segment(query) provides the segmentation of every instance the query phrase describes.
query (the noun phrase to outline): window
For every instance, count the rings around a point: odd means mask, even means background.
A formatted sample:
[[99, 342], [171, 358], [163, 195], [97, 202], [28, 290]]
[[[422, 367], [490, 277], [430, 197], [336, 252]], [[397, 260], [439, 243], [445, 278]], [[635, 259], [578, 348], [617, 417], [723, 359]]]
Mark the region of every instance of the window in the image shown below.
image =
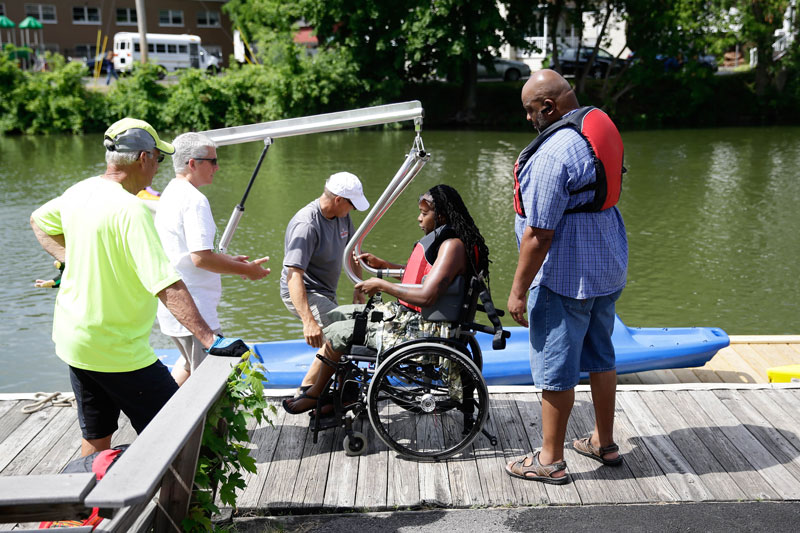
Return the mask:
[[177, 52], [177, 45], [173, 44], [168, 44], [167, 47], [167, 53], [174, 54], [178, 53]]
[[157, 43], [155, 49], [156, 53], [166, 53], [166, 45], [162, 43]]
[[220, 27], [220, 13], [216, 11], [198, 11], [197, 14], [197, 27]]
[[137, 17], [135, 8], [116, 8], [116, 21], [118, 25], [137, 25]]
[[139, 51], [140, 53], [140, 46], [138, 42], [134, 43], [134, 52], [138, 53]]
[[4, 16], [6, 15], [4, 3], [0, 3], [0, 16]]
[[178, 45], [179, 53], [182, 54], [186, 54], [188, 53], [188, 49], [187, 45], [181, 44], [182, 45]]
[[183, 26], [183, 10], [159, 10], [159, 26]]
[[72, 11], [73, 24], [100, 24], [100, 10], [98, 7], [80, 6], [73, 6]]
[[148, 53], [155, 53], [154, 44], [152, 43], [148, 43]]
[[25, 15], [34, 17], [39, 21], [43, 23], [55, 23], [57, 22], [55, 5], [49, 4], [41, 4], [25, 3]]
[[82, 57], [86, 59], [93, 58], [96, 54], [96, 48], [95, 44], [79, 44], [75, 46], [75, 55], [78, 57]]

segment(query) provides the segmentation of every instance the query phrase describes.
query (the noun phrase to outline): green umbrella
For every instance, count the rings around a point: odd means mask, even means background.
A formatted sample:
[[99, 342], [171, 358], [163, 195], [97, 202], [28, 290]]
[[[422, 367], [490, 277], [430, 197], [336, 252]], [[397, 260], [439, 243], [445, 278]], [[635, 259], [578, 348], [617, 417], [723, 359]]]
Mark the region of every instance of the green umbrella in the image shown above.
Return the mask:
[[[13, 28], [16, 26], [14, 22], [4, 15], [0, 15], [0, 30], [5, 29], [7, 30], [7, 37], [11, 36]], [[2, 35], [0, 31], [0, 44], [4, 43], [2, 40]], [[12, 39], [7, 39], [10, 40]]]
[[44, 27], [38, 20], [31, 16], [27, 16], [19, 25], [19, 29], [40, 29]]

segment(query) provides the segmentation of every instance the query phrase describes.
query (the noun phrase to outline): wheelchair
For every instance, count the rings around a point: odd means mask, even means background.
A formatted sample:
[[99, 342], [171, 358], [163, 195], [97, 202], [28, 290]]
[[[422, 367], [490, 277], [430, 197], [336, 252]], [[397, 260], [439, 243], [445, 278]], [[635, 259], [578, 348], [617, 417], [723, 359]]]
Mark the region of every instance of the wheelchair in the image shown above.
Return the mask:
[[[489, 400], [487, 386], [481, 372], [483, 359], [475, 333], [479, 331], [493, 335], [493, 349], [504, 349], [509, 332], [503, 330], [499, 318], [504, 313], [495, 309], [488, 289], [480, 277], [472, 277], [469, 282], [459, 276], [434, 306], [422, 309], [422, 318], [436, 324], [439, 332], [446, 332], [445, 336], [430, 336], [408, 339], [388, 349], [381, 354], [363, 344], [370, 307], [376, 302], [374, 296], [356, 321], [353, 344], [337, 363], [317, 355], [325, 363], [335, 369], [317, 403], [317, 416], [311, 417], [310, 426], [316, 444], [318, 432], [343, 426], [345, 433], [343, 447], [347, 455], [359, 455], [365, 452], [367, 444], [366, 436], [352, 427], [357, 418], [367, 418], [374, 431], [389, 448], [407, 458], [438, 461], [455, 455], [470, 445], [479, 433], [483, 433], [494, 447], [497, 443], [496, 437], [488, 433], [483, 427], [489, 415]], [[476, 312], [486, 313], [492, 326], [475, 323]], [[322, 405], [333, 405], [333, 413], [327, 416], [320, 415]]]

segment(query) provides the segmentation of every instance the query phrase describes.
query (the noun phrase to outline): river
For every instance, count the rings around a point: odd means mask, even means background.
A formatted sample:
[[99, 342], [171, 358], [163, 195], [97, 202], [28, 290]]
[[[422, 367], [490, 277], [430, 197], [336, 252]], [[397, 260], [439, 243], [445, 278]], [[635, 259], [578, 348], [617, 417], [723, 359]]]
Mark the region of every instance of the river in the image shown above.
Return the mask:
[[[799, 334], [797, 296], [800, 292], [798, 273], [800, 182], [800, 127], [623, 132], [627, 168], [620, 205], [628, 231], [630, 247], [629, 283], [618, 304], [618, 313], [628, 326], [719, 326], [731, 334]], [[56, 357], [50, 335], [56, 290], [34, 289], [33, 279], [53, 274], [50, 258], [39, 247], [28, 224], [31, 211], [79, 180], [104, 170], [101, 135], [77, 136], [0, 137], [0, 264], [7, 287], [0, 296], [0, 392], [69, 390], [66, 366]], [[278, 139], [270, 149], [246, 205], [245, 213], [228, 251], [257, 257], [269, 254], [272, 274], [255, 283], [232, 276], [223, 277], [222, 324], [226, 332], [252, 341], [301, 337], [301, 326], [285, 310], [278, 294], [285, 225], [295, 211], [320, 194], [326, 176], [345, 169], [361, 177], [369, 201], [376, 200], [403, 160], [414, 139], [410, 130], [344, 132]], [[421, 236], [416, 223], [418, 195], [439, 182], [458, 188], [490, 247], [492, 293], [498, 306], [504, 308], [516, 263], [510, 170], [517, 153], [532, 139], [533, 133], [434, 131], [422, 133], [432, 159], [365, 241], [365, 249], [391, 260], [404, 262], [414, 241]], [[203, 189], [211, 203], [220, 236], [234, 205], [239, 201], [261, 151], [261, 142], [219, 148], [220, 167], [213, 184]], [[162, 190], [173, 174], [168, 156], [154, 179], [154, 187]], [[171, 347], [170, 341], [158, 332], [157, 324], [151, 339], [155, 347]], [[343, 303], [352, 294], [350, 281], [342, 277], [339, 293]], [[355, 213], [354, 222], [359, 224], [366, 213]]]

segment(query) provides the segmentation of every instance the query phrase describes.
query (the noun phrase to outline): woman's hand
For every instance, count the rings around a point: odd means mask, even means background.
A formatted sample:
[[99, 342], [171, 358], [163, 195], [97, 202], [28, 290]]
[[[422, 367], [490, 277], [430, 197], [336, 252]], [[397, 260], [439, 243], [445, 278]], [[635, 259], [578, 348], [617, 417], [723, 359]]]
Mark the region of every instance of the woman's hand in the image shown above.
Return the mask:
[[354, 252], [354, 256], [357, 261], [361, 260], [365, 263], [372, 268], [379, 269], [384, 269], [389, 268], [389, 264], [384, 260], [370, 253], [362, 253], [356, 256]]
[[387, 283], [390, 283], [385, 280], [378, 278], [371, 278], [355, 285], [355, 289], [360, 291], [370, 296], [371, 296], [378, 292], [384, 291]]

